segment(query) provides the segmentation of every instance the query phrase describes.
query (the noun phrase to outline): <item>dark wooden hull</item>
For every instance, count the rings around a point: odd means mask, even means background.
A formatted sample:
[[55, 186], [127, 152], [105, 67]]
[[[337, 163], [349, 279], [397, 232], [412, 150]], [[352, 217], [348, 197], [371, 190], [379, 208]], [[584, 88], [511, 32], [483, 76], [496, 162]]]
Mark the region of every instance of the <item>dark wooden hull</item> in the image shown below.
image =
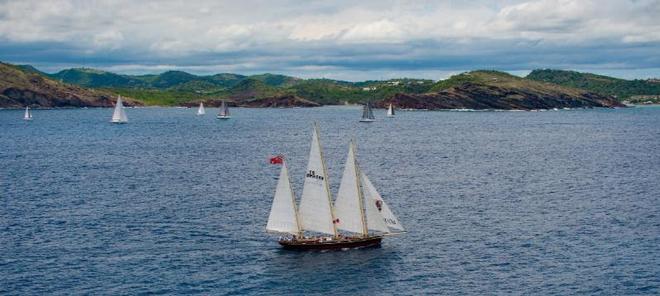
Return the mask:
[[382, 240], [382, 236], [373, 236], [375, 237], [357, 238], [345, 238], [337, 240], [323, 241], [316, 239], [292, 240], [280, 240], [279, 243], [284, 249], [293, 250], [298, 250], [302, 251], [307, 250], [332, 250], [356, 248], [361, 248], [376, 247], [380, 246]]

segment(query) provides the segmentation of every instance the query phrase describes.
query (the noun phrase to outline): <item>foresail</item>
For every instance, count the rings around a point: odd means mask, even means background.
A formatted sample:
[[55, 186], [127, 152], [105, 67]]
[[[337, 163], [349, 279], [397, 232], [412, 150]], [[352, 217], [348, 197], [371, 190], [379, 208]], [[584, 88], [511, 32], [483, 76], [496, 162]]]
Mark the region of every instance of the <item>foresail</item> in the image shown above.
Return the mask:
[[366, 234], [364, 224], [363, 208], [360, 204], [359, 186], [357, 178], [357, 170], [353, 144], [351, 141], [348, 153], [343, 174], [339, 188], [338, 194], [334, 206], [336, 219], [338, 219], [337, 228], [343, 230], [358, 233]]
[[291, 187], [286, 163], [284, 161], [280, 174], [267, 224], [266, 229], [269, 231], [281, 232], [285, 233], [298, 234], [300, 231], [297, 221], [295, 205], [295, 198]]
[[305, 230], [318, 232], [335, 235], [336, 231], [333, 222], [333, 217], [327, 176], [322, 156], [318, 133], [315, 127], [313, 134], [308, 163], [299, 210], [302, 227]]
[[[364, 190], [364, 196], [366, 204], [370, 204], [376, 209], [376, 213], [380, 215], [382, 220], [390, 229], [394, 229], [400, 231], [406, 231], [392, 212], [387, 205], [368, 178], [365, 173], [361, 173], [362, 179], [361, 179]], [[369, 206], [366, 207], [367, 213], [367, 217], [369, 217]], [[371, 223], [369, 219], [368, 220], [369, 228], [371, 229]]]
[[112, 119], [113, 122], [125, 122], [127, 121], [127, 117], [124, 110], [122, 101], [120, 96], [119, 96], [117, 101], [115, 107]]
[[377, 207], [374, 199], [372, 198], [370, 193], [365, 190], [364, 194], [364, 198], [365, 212], [368, 229], [385, 233], [389, 233], [390, 231], [385, 222], [383, 217], [380, 213]]

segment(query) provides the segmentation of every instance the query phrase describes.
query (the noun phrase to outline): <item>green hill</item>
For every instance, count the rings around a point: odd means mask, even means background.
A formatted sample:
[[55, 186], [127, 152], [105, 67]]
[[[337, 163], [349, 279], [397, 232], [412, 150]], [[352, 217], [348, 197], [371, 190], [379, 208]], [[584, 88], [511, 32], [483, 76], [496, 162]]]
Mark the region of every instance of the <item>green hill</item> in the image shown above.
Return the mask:
[[228, 97], [235, 101], [260, 98], [277, 95], [283, 93], [282, 90], [268, 85], [260, 80], [249, 77], [244, 79], [236, 85], [230, 88], [227, 92]]
[[269, 86], [278, 87], [286, 87], [294, 85], [303, 79], [283, 75], [266, 73], [264, 74], [252, 75], [248, 77], [251, 79], [258, 80]]
[[660, 96], [660, 81], [656, 80], [628, 80], [599, 75], [588, 73], [583, 73], [571, 71], [543, 69], [532, 71], [526, 78], [533, 80], [557, 84], [559, 85], [583, 89], [602, 94], [614, 96], [621, 100], [633, 99], [639, 96]]
[[94, 69], [84, 68], [76, 68], [74, 69], [67, 69], [51, 75], [49, 76], [55, 79], [67, 83], [74, 84], [86, 87], [98, 88], [99, 87], [145, 87], [147, 84], [140, 80], [127, 75], [121, 75]]
[[435, 92], [459, 86], [467, 83], [515, 89], [521, 89], [530, 90], [542, 93], [564, 93], [574, 95], [580, 95], [583, 91], [576, 88], [563, 86], [555, 84], [541, 82], [516, 76], [503, 72], [491, 70], [476, 70], [455, 75], [445, 80], [441, 80], [434, 84], [431, 90]]
[[41, 71], [30, 65], [16, 65], [14, 66], [20, 69], [24, 72], [26, 73], [30, 73], [42, 75], [47, 75], [47, 74]]
[[156, 88], [160, 89], [164, 89], [172, 87], [178, 85], [187, 83], [195, 80], [199, 80], [199, 77], [189, 73], [181, 71], [168, 71], [156, 76], [154, 80], [150, 82], [150, 86]]
[[[43, 75], [41, 71], [35, 71], [33, 67], [19, 66], [4, 63], [0, 63], [0, 107], [7, 108], [21, 108], [26, 106], [39, 107], [112, 107], [116, 96], [109, 92], [101, 90], [89, 89], [74, 85], [67, 84]], [[133, 105], [143, 105], [127, 97], [125, 103], [130, 106]]]
[[503, 72], [486, 70], [480, 70], [463, 73], [438, 82], [433, 85], [429, 93], [421, 94], [415, 94], [399, 93], [385, 100], [377, 102], [377, 106], [383, 107], [390, 104], [400, 108], [427, 109], [431, 110], [444, 109], [465, 109], [486, 110], [490, 109], [523, 110], [563, 108], [616, 107], [623, 106], [612, 97], [574, 88], [536, 81], [511, 75]]
[[106, 90], [139, 99], [149, 105], [169, 105], [202, 100], [216, 100], [221, 99], [237, 101], [292, 95], [321, 104], [360, 103], [369, 100], [378, 100], [399, 93], [423, 93], [429, 90], [433, 84], [432, 80], [410, 79], [403, 78], [384, 81], [348, 82], [329, 79], [303, 79], [284, 75], [267, 73], [248, 76], [229, 73], [223, 73], [206, 76], [200, 76], [181, 71], [169, 71], [159, 74], [137, 75], [122, 75], [104, 71], [86, 68], [66, 69], [49, 76], [55, 79], [72, 84]]
[[[532, 72], [528, 79], [497, 71], [482, 70], [467, 72], [436, 82], [430, 80], [405, 78], [351, 82], [328, 79], [304, 79], [283, 75], [268, 73], [248, 76], [226, 73], [202, 76], [180, 71], [168, 71], [160, 74], [138, 75], [124, 75], [87, 68], [67, 69], [51, 75], [47, 75], [28, 65], [17, 66], [7, 65], [13, 69], [49, 80], [70, 83], [65, 85], [75, 85], [92, 88], [100, 92], [121, 94], [149, 105], [169, 106], [174, 105], [191, 105], [203, 101], [212, 105], [224, 99], [235, 105], [250, 106], [263, 106], [304, 105], [359, 104], [370, 100], [380, 106], [385, 102], [395, 103], [407, 108], [437, 109], [448, 108], [493, 109], [540, 109], [562, 107], [595, 107], [602, 106], [615, 107], [621, 104], [611, 102], [612, 97], [575, 87], [569, 83], [579, 79], [573, 78], [561, 80], [557, 84], [536, 79], [543, 77], [566, 77], [565, 71], [553, 72], [546, 70]], [[629, 81], [590, 74], [567, 72], [572, 75], [611, 84], [621, 84]], [[657, 86], [651, 81], [637, 81], [647, 86]], [[21, 93], [11, 92], [16, 99]]]
[[246, 76], [237, 74], [227, 73], [219, 73], [221, 74], [210, 75], [212, 76], [207, 76], [207, 79], [211, 82], [218, 86], [225, 88], [229, 88], [234, 86], [244, 79], [246, 78]]

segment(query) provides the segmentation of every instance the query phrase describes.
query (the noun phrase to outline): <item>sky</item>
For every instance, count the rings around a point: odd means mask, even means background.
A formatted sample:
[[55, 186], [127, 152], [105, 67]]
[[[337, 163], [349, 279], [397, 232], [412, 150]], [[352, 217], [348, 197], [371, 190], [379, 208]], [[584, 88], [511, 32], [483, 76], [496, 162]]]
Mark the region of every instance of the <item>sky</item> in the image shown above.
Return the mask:
[[494, 69], [522, 75], [539, 68], [568, 69], [628, 78], [660, 77], [660, 0], [635, 0], [433, 1], [194, 1], [152, 1], [0, 0], [0, 61], [32, 65], [48, 73], [72, 67], [88, 67], [126, 74], [160, 73], [169, 70], [181, 70], [197, 74], [210, 74], [226, 72], [244, 74], [277, 73], [306, 78], [329, 78], [353, 81], [407, 77], [439, 80], [461, 72], [479, 69]]

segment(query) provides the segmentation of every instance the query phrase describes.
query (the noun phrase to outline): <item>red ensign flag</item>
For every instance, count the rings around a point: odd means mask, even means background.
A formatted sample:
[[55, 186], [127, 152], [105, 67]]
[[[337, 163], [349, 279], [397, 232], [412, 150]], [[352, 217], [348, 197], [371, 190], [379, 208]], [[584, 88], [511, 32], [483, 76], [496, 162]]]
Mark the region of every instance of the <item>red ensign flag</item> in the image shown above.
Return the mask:
[[278, 155], [270, 158], [270, 164], [283, 164], [283, 162], [284, 160], [282, 155]]

